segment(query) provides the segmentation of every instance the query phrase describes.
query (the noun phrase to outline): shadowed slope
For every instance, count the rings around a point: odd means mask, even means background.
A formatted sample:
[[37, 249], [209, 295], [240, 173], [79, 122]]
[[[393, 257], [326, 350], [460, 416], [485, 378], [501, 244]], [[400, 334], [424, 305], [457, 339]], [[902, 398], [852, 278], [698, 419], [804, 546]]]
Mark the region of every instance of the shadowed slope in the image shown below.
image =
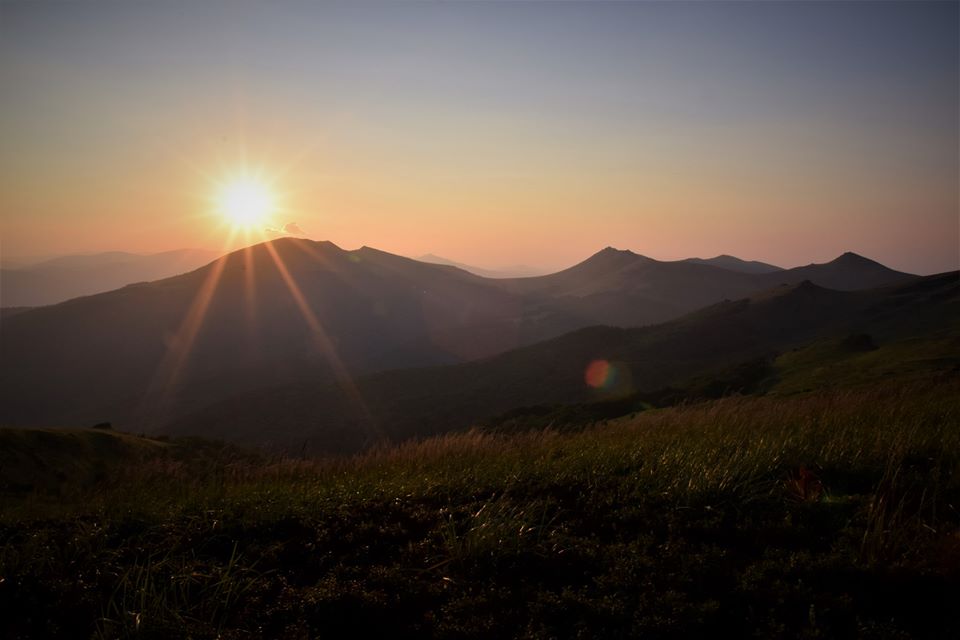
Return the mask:
[[763, 288], [752, 276], [707, 265], [699, 265], [686, 262], [661, 262], [632, 252], [608, 247], [585, 261], [563, 271], [538, 278], [508, 279], [497, 281], [503, 288], [530, 296], [543, 296], [572, 316], [582, 319], [580, 326], [596, 323], [620, 326], [636, 326], [661, 322], [724, 299], [742, 297]]
[[0, 337], [0, 422], [19, 425], [84, 424], [106, 420], [143, 432], [234, 395], [300, 381], [321, 386], [335, 377], [349, 397], [352, 376], [386, 369], [455, 363], [484, 358], [590, 325], [639, 326], [665, 321], [724, 299], [741, 298], [779, 282], [788, 282], [806, 274], [852, 286], [861, 273], [866, 281], [905, 276], [868, 261], [843, 258], [830, 264], [759, 275], [685, 262], [661, 262], [610, 247], [568, 270], [542, 277], [498, 280], [483, 278], [450, 266], [432, 265], [369, 248], [346, 251], [330, 243], [287, 237], [233, 252], [196, 271], [171, 278], [3, 316]]
[[[2, 420], [14, 424], [83, 423], [107, 419], [117, 423], [137, 419], [145, 411], [151, 419], [235, 392], [296, 379], [326, 379], [331, 375], [330, 353], [318, 348], [314, 336], [320, 328], [348, 371], [390, 366], [451, 362], [472, 356], [473, 342], [457, 338], [516, 317], [516, 303], [507, 293], [485, 286], [483, 280], [459, 270], [429, 265], [369, 249], [347, 252], [329, 242], [283, 239], [234, 252], [199, 270], [162, 281], [128, 286], [119, 290], [28, 311], [4, 319], [0, 348], [2, 355]], [[516, 345], [509, 341], [493, 347], [500, 351]], [[291, 293], [291, 281], [302, 299]]]
[[101, 429], [14, 429], [0, 428], [0, 494], [14, 495], [37, 490], [78, 491], [105, 478], [107, 474], [121, 466], [135, 464], [166, 449], [168, 445], [162, 442]]
[[[468, 427], [478, 421], [518, 406], [578, 402], [605, 397], [610, 392], [594, 390], [584, 383], [584, 372], [591, 361], [602, 359], [617, 363], [623, 379], [611, 391], [654, 390], [704, 373], [803, 344], [820, 336], [868, 331], [882, 338], [953, 327], [960, 316], [957, 274], [945, 274], [889, 289], [860, 292], [831, 291], [809, 283], [781, 287], [750, 299], [723, 303], [661, 326], [638, 329], [592, 327], [478, 362], [445, 367], [389, 372], [363, 377], [356, 382], [371, 414], [388, 436], [399, 439]], [[353, 450], [370, 442], [353, 428], [358, 418], [334, 390], [315, 385], [301, 384], [238, 397], [200, 412], [168, 427], [172, 433], [195, 433], [262, 444], [298, 446], [305, 442], [322, 450]]]
[[621, 326], [639, 326], [666, 321], [700, 308], [726, 300], [740, 298], [783, 284], [796, 284], [806, 280], [823, 287], [840, 290], [860, 290], [907, 282], [916, 277], [891, 270], [873, 261], [848, 253], [831, 262], [792, 269], [761, 272], [755, 268], [730, 268], [730, 259], [744, 265], [752, 265], [731, 257], [722, 264], [717, 264], [724, 256], [708, 261], [685, 260], [669, 262], [658, 261], [632, 252], [608, 247], [587, 260], [561, 272], [536, 278], [508, 279], [496, 281], [504, 288], [525, 294], [549, 297], [552, 303], [571, 316], [584, 320], [580, 326], [590, 324], [588, 318], [597, 323]]

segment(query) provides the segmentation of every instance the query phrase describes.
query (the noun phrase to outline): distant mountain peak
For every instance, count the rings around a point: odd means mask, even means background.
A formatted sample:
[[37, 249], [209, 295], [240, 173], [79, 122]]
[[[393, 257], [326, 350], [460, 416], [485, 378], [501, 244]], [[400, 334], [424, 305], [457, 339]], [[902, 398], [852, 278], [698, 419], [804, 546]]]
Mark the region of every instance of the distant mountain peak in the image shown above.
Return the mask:
[[822, 291], [826, 289], [817, 285], [808, 279], [804, 279], [792, 288], [795, 291]]
[[866, 264], [875, 265], [880, 264], [875, 261], [853, 252], [846, 251], [832, 262], [836, 263], [857, 264]]
[[684, 261], [695, 264], [708, 265], [723, 268], [729, 270], [745, 273], [751, 273], [755, 274], [782, 271], [782, 268], [774, 265], [757, 261], [747, 261], [729, 254], [723, 254], [710, 258], [689, 258]]
[[786, 287], [786, 290], [782, 292], [782, 295], [803, 300], [815, 300], [832, 298], [842, 294], [841, 292], [819, 285], [809, 279], [805, 279], [795, 285]]
[[294, 246], [307, 247], [327, 252], [342, 253], [347, 251], [329, 240], [311, 240], [306, 238], [290, 236], [267, 240], [264, 244], [270, 243], [277, 247], [289, 247]]
[[591, 256], [585, 261], [589, 263], [598, 262], [610, 262], [627, 264], [640, 260], [648, 261], [652, 259], [627, 249], [618, 249], [612, 246], [608, 246]]
[[808, 279], [805, 279], [801, 281], [793, 283], [782, 283], [775, 287], [768, 290], [759, 292], [750, 296], [750, 300], [757, 301], [780, 299], [795, 299], [802, 300], [819, 299], [825, 296], [830, 296], [839, 293], [831, 289], [819, 285]]
[[618, 249], [611, 246], [607, 246], [596, 254], [594, 255], [626, 255], [637, 256], [640, 255], [635, 253], [630, 250]]

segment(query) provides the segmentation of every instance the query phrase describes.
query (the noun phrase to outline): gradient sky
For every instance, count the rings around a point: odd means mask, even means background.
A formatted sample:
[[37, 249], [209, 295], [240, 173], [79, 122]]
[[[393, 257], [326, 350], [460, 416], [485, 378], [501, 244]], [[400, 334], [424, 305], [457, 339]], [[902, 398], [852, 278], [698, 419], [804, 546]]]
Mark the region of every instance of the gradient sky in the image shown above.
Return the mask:
[[186, 247], [222, 248], [227, 231], [209, 204], [216, 181], [246, 165], [270, 174], [284, 201], [275, 223], [297, 222], [309, 236], [352, 248], [367, 245], [406, 255], [433, 253], [486, 267], [520, 263], [564, 267], [610, 244], [662, 259], [729, 253], [789, 266], [830, 259], [849, 249], [917, 274], [957, 269], [960, 262], [958, 2], [737, 3], [342, 3], [296, 2], [18, 3], [0, 1], [0, 208], [3, 257], [111, 250], [149, 252]]

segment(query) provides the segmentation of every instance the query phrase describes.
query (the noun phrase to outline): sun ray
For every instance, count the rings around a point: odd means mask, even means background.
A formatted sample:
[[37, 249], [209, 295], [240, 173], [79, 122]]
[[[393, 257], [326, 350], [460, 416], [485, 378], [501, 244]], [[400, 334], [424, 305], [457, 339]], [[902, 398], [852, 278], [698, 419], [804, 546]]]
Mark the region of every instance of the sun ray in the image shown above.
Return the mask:
[[257, 321], [256, 314], [256, 281], [254, 247], [249, 245], [243, 249], [244, 267], [245, 272], [244, 279], [245, 308], [248, 333], [252, 337], [256, 332], [256, 325]]
[[[192, 350], [194, 342], [206, 316], [210, 304], [214, 296], [226, 264], [230, 255], [223, 255], [210, 264], [210, 270], [187, 310], [181, 323], [159, 363], [140, 405], [138, 421], [148, 429], [158, 426], [163, 416], [163, 410], [170, 400], [184, 366]], [[228, 236], [225, 247], [232, 243], [235, 235], [233, 230]]]
[[310, 307], [302, 291], [277, 251], [273, 242], [267, 242], [263, 244], [269, 253], [310, 331], [314, 342], [332, 367], [337, 384], [361, 413], [366, 426], [370, 428], [374, 437], [380, 440], [386, 436], [383, 430], [377, 425], [352, 377], [337, 353], [334, 345], [327, 335], [319, 319]]

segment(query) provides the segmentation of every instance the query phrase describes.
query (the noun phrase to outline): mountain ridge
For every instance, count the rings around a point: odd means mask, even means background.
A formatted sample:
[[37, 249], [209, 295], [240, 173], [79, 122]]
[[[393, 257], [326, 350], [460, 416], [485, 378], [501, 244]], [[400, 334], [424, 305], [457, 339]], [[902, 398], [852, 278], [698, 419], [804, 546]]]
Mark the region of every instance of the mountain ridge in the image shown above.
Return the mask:
[[[25, 425], [80, 424], [105, 420], [139, 425], [143, 431], [236, 393], [305, 378], [322, 381], [400, 368], [460, 363], [489, 357], [592, 325], [641, 326], [667, 321], [726, 299], [740, 299], [787, 282], [808, 279], [828, 287], [837, 278], [856, 285], [856, 276], [845, 276], [843, 264], [796, 273], [794, 269], [767, 275], [738, 273], [714, 266], [660, 261], [610, 247], [562, 272], [530, 278], [487, 279], [453, 267], [429, 264], [369, 247], [348, 251], [328, 241], [282, 238], [240, 249], [182, 275], [4, 315], [0, 346], [5, 365], [0, 372], [0, 422]], [[867, 278], [902, 280], [911, 276], [868, 265]]]
[[182, 249], [150, 254], [138, 254], [119, 251], [58, 257], [30, 265], [0, 269], [0, 307], [33, 307], [59, 303], [73, 298], [111, 291], [137, 282], [158, 280], [190, 271], [208, 264], [219, 256], [216, 252], [196, 249]]
[[767, 273], [785, 270], [782, 267], [758, 261], [749, 261], [727, 254], [723, 254], [710, 258], [689, 258], [685, 260], [688, 262], [702, 264], [708, 264], [736, 271], [748, 273]]
[[[613, 362], [630, 389], [653, 390], [738, 363], [802, 345], [824, 336], [870, 333], [883, 341], [912, 333], [949, 329], [960, 307], [960, 282], [955, 272], [887, 288], [856, 292], [830, 290], [805, 281], [746, 299], [719, 303], [665, 324], [642, 328], [586, 327], [549, 340], [481, 360], [456, 365], [376, 373], [359, 378], [355, 383], [375, 424], [367, 431], [355, 431], [365, 419], [334, 388], [297, 385], [251, 393], [202, 410], [164, 428], [174, 435], [202, 430], [205, 435], [273, 446], [312, 441], [321, 450], [356, 450], [372, 443], [370, 433], [385, 432], [392, 440], [426, 436], [466, 428], [483, 418], [521, 406], [582, 402], [620, 392], [619, 388], [593, 390], [584, 383], [584, 371], [592, 360]], [[266, 420], [271, 426], [268, 432], [257, 431]]]

